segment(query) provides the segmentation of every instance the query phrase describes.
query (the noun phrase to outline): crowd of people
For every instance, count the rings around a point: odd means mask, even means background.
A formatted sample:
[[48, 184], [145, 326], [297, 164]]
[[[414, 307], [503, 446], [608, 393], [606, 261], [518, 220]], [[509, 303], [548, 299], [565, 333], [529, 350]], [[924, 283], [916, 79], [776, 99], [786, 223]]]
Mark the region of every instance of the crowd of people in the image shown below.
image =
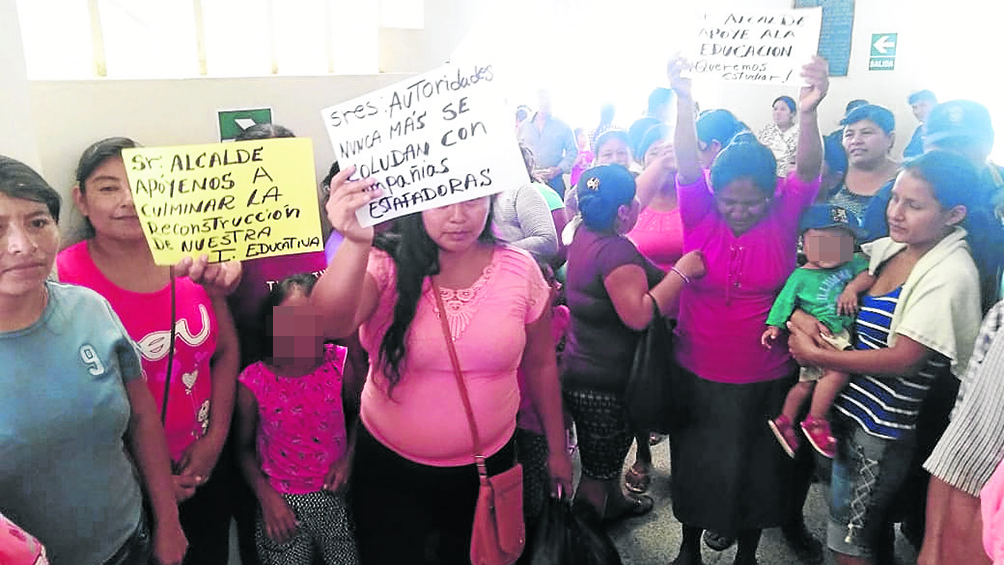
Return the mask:
[[[133, 204], [121, 151], [139, 144], [124, 136], [98, 140], [79, 157], [71, 200], [85, 220], [86, 237], [64, 247], [58, 224], [62, 198], [35, 170], [0, 156], [0, 386], [7, 392], [0, 416], [0, 562], [99, 565], [227, 563], [232, 519], [236, 520], [242, 564], [468, 564], [481, 473], [496, 475], [521, 464], [528, 557], [547, 497], [565, 498], [600, 527], [651, 512], [652, 444], [669, 441], [673, 511], [683, 530], [675, 565], [700, 565], [703, 544], [719, 551], [736, 543], [735, 564], [755, 565], [762, 529], [778, 527], [802, 563], [822, 563], [825, 543], [839, 564], [893, 565], [894, 523], [917, 548], [922, 565], [1004, 562], [1004, 339], [1001, 294], [1004, 176], [988, 159], [995, 138], [986, 107], [966, 99], [939, 103], [929, 90], [908, 96], [921, 125], [902, 159], [893, 154], [895, 116], [884, 106], [852, 100], [837, 131], [822, 135], [817, 114], [829, 88], [827, 62], [817, 57], [803, 67], [799, 96], [777, 96], [768, 125], [755, 133], [728, 109], [698, 110], [682, 58], [668, 65], [670, 87], [652, 90], [644, 115], [622, 130], [607, 104], [596, 127], [574, 129], [553, 115], [549, 96], [542, 92], [536, 108], [519, 107], [516, 128], [528, 181], [497, 194], [407, 215], [376, 227], [362, 228], [354, 212], [382, 195], [373, 181], [335, 163], [321, 185], [324, 215], [332, 230], [325, 251], [210, 265], [204, 256], [169, 267], [155, 264]], [[672, 327], [673, 424], [665, 436], [635, 425], [624, 395], [642, 330], [668, 319]], [[802, 510], [814, 476], [828, 484], [829, 515], [824, 543], [809, 533]], [[280, 125], [248, 128], [239, 140], [294, 136]], [[573, 486], [573, 456], [577, 451], [582, 478]]]

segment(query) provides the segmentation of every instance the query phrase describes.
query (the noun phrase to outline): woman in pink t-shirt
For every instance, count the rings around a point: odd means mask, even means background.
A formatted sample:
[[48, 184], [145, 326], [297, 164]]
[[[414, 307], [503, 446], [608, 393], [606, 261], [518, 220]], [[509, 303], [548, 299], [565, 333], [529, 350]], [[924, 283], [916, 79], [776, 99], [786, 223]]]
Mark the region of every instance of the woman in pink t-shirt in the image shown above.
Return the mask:
[[[525, 369], [529, 391], [542, 422], [549, 449], [548, 464], [552, 481], [570, 493], [572, 467], [567, 453], [548, 300], [549, 290], [536, 264], [524, 251], [495, 244], [490, 231], [488, 197], [452, 204], [399, 218], [391, 233], [381, 235], [374, 248], [374, 229], [359, 227], [355, 210], [383, 196], [372, 178], [350, 181], [354, 166], [334, 177], [326, 209], [331, 223], [345, 238], [310, 297], [323, 318], [327, 337], [340, 337], [359, 329], [361, 340], [371, 359], [370, 370], [363, 392], [350, 484], [360, 558], [363, 563], [424, 563], [423, 557], [434, 553], [436, 562], [461, 563], [469, 561], [471, 531], [478, 486], [470, 428], [445, 342], [452, 339], [474, 411], [489, 475], [509, 469], [514, 463], [513, 437], [519, 403], [517, 369]], [[438, 285], [445, 310], [440, 313], [433, 285]], [[439, 317], [447, 320], [450, 336], [445, 336]]]
[[168, 267], [156, 265], [140, 225], [121, 154], [123, 149], [137, 146], [133, 140], [119, 137], [98, 141], [84, 151], [78, 164], [73, 197], [78, 209], [86, 220], [89, 238], [63, 250], [57, 258], [57, 273], [61, 281], [91, 288], [108, 300], [139, 350], [146, 382], [160, 410], [172, 463], [181, 523], [190, 544], [185, 564], [226, 562], [229, 540], [228, 484], [214, 472], [230, 426], [239, 361], [236, 333], [223, 295], [211, 296], [206, 289], [186, 277], [176, 277]]
[[689, 80], [679, 76], [687, 63], [677, 59], [670, 63], [669, 74], [679, 105], [675, 138], [679, 207], [683, 225], [685, 251], [701, 250], [706, 258], [707, 276], [684, 289], [681, 299], [675, 353], [682, 372], [679, 404], [689, 407], [683, 425], [671, 433], [674, 513], [684, 527], [678, 565], [700, 564], [700, 536], [704, 528], [739, 539], [735, 565], [754, 565], [762, 527], [782, 526], [789, 518], [791, 462], [774, 448], [772, 434], [759, 423], [781, 406], [795, 368], [784, 346], [766, 350], [758, 342], [773, 300], [795, 266], [798, 219], [816, 196], [822, 151], [815, 110], [829, 87], [825, 61], [817, 58], [802, 69], [809, 86], [802, 89], [800, 104], [800, 136], [794, 174], [778, 182], [774, 154], [749, 134], [735, 138], [711, 163], [710, 186], [702, 166]]

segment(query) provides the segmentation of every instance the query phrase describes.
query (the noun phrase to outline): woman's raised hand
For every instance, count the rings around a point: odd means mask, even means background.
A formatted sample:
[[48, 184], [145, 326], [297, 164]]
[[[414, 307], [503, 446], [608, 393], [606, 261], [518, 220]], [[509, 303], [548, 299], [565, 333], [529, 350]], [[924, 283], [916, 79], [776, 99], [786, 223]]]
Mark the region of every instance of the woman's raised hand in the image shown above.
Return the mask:
[[332, 227], [346, 239], [357, 243], [370, 244], [373, 240], [375, 230], [371, 227], [364, 228], [360, 225], [355, 211], [381, 196], [381, 190], [374, 187], [376, 180], [371, 177], [357, 180], [349, 180], [350, 176], [356, 172], [356, 166], [350, 166], [332, 178], [330, 185], [330, 196], [325, 206], [325, 210]]
[[667, 74], [672, 88], [680, 99], [690, 99], [692, 94], [692, 79], [682, 76], [682, 72], [690, 69], [692, 65], [686, 61], [683, 57], [677, 55], [671, 58], [667, 66]]
[[827, 93], [829, 84], [828, 77], [828, 64], [826, 60], [818, 56], [813, 56], [812, 61], [802, 67], [801, 77], [805, 79], [808, 85], [801, 88], [799, 106], [800, 110], [804, 112], [814, 112]]

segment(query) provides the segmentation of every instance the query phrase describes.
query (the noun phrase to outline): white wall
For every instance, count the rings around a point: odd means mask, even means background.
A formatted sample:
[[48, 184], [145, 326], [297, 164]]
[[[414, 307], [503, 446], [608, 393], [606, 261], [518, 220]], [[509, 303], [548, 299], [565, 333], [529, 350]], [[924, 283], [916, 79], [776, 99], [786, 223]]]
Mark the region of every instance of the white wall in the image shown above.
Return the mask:
[[[8, 55], [20, 52], [19, 29], [13, 22], [14, 0], [0, 0], [0, 45], [5, 56], [0, 61], [0, 110], [5, 118], [0, 151], [22, 155], [22, 159], [39, 165], [46, 178], [67, 195], [72, 184], [74, 163], [85, 146], [104, 136], [126, 135], [147, 146], [209, 142], [217, 140], [215, 110], [223, 108], [272, 106], [275, 121], [314, 141], [317, 176], [321, 178], [334, 157], [318, 114], [319, 109], [402, 79], [402, 75], [158, 80], [25, 81], [23, 60]], [[819, 111], [823, 132], [834, 130], [848, 100], [861, 97], [889, 107], [897, 117], [897, 156], [916, 126], [905, 97], [919, 88], [931, 88], [945, 99], [966, 95], [989, 104], [990, 89], [997, 77], [983, 70], [997, 51], [979, 48], [995, 35], [975, 32], [971, 43], [938, 41], [951, 30], [989, 29], [995, 19], [978, 17], [987, 10], [979, 0], [955, 0], [949, 13], [944, 3], [927, 0], [858, 0], [856, 7], [849, 76], [832, 78], [830, 95]], [[561, 27], [560, 10], [581, 10], [584, 5], [613, 11], [633, 2], [665, 2], [671, 11], [693, 11], [690, 0], [624, 0], [615, 7], [599, 0], [426, 0], [425, 30], [381, 30], [381, 68], [386, 72], [413, 73], [428, 70], [448, 59], [466, 35], [478, 36], [479, 25], [503, 29], [496, 48], [504, 52], [520, 47], [533, 49], [540, 33], [552, 33], [561, 48], [536, 55], [543, 61], [523, 61], [555, 67], [575, 57], [593, 57], [597, 48], [617, 49], [617, 39], [637, 32], [630, 25], [646, 14], [633, 12], [608, 21], [602, 37], [583, 37]], [[728, 107], [755, 129], [768, 121], [771, 101], [780, 94], [798, 95], [768, 86], [742, 85], [724, 89], [696, 92], [703, 108]], [[867, 71], [871, 33], [898, 33], [899, 44], [895, 72]], [[642, 108], [651, 85], [643, 79], [635, 108], [618, 107], [618, 122], [627, 125]], [[570, 88], [573, 95], [585, 99], [602, 72], [593, 77], [577, 77]], [[659, 67], [669, 54], [664, 52], [624, 53], [625, 58], [646, 58]], [[756, 0], [757, 8], [789, 9], [792, 0]], [[508, 26], [497, 18], [483, 18], [492, 8], [525, 24]], [[952, 50], [972, 49], [973, 56], [952, 58]], [[593, 126], [593, 115], [574, 125]], [[520, 86], [534, 90], [536, 85], [525, 79]], [[549, 11], [532, 11], [550, 1]], [[939, 55], [951, 64], [933, 61]], [[527, 9], [520, 8], [519, 1], [529, 2]], [[560, 101], [556, 95], [556, 112], [560, 114]], [[66, 228], [77, 227], [72, 217]], [[546, 22], [537, 18], [548, 13]]]
[[3, 126], [0, 136], [0, 155], [6, 155], [17, 159], [29, 165], [44, 174], [41, 168], [29, 103], [29, 90], [24, 59], [21, 55], [23, 48], [15, 1], [11, 0], [0, 0], [0, 78], [0, 122]]

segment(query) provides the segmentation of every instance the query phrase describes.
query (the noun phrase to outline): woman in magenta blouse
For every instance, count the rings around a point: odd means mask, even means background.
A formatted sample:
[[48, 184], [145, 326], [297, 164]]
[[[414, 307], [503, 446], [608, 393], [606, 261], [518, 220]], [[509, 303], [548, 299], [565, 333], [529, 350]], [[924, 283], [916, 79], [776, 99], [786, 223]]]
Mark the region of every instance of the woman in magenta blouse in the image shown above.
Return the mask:
[[822, 154], [816, 111], [828, 88], [826, 61], [816, 58], [802, 69], [809, 86], [803, 87], [800, 99], [800, 132], [794, 173], [784, 180], [775, 178], [776, 163], [772, 152], [749, 135], [740, 135], [714, 159], [707, 177], [701, 166], [689, 80], [679, 76], [686, 63], [678, 59], [670, 62], [669, 73], [679, 104], [675, 139], [678, 199], [684, 234], [684, 251], [700, 250], [706, 256], [707, 276], [684, 289], [681, 298], [675, 353], [682, 371], [681, 404], [690, 408], [683, 425], [671, 435], [674, 513], [683, 525], [683, 540], [676, 565], [700, 564], [700, 535], [703, 528], [738, 538], [737, 565], [756, 565], [756, 552], [762, 528], [780, 526], [788, 516], [790, 461], [771, 444], [773, 438], [761, 423], [781, 405], [795, 367], [785, 347], [763, 348], [758, 341], [773, 300], [796, 264], [797, 227], [800, 214], [815, 199]]

